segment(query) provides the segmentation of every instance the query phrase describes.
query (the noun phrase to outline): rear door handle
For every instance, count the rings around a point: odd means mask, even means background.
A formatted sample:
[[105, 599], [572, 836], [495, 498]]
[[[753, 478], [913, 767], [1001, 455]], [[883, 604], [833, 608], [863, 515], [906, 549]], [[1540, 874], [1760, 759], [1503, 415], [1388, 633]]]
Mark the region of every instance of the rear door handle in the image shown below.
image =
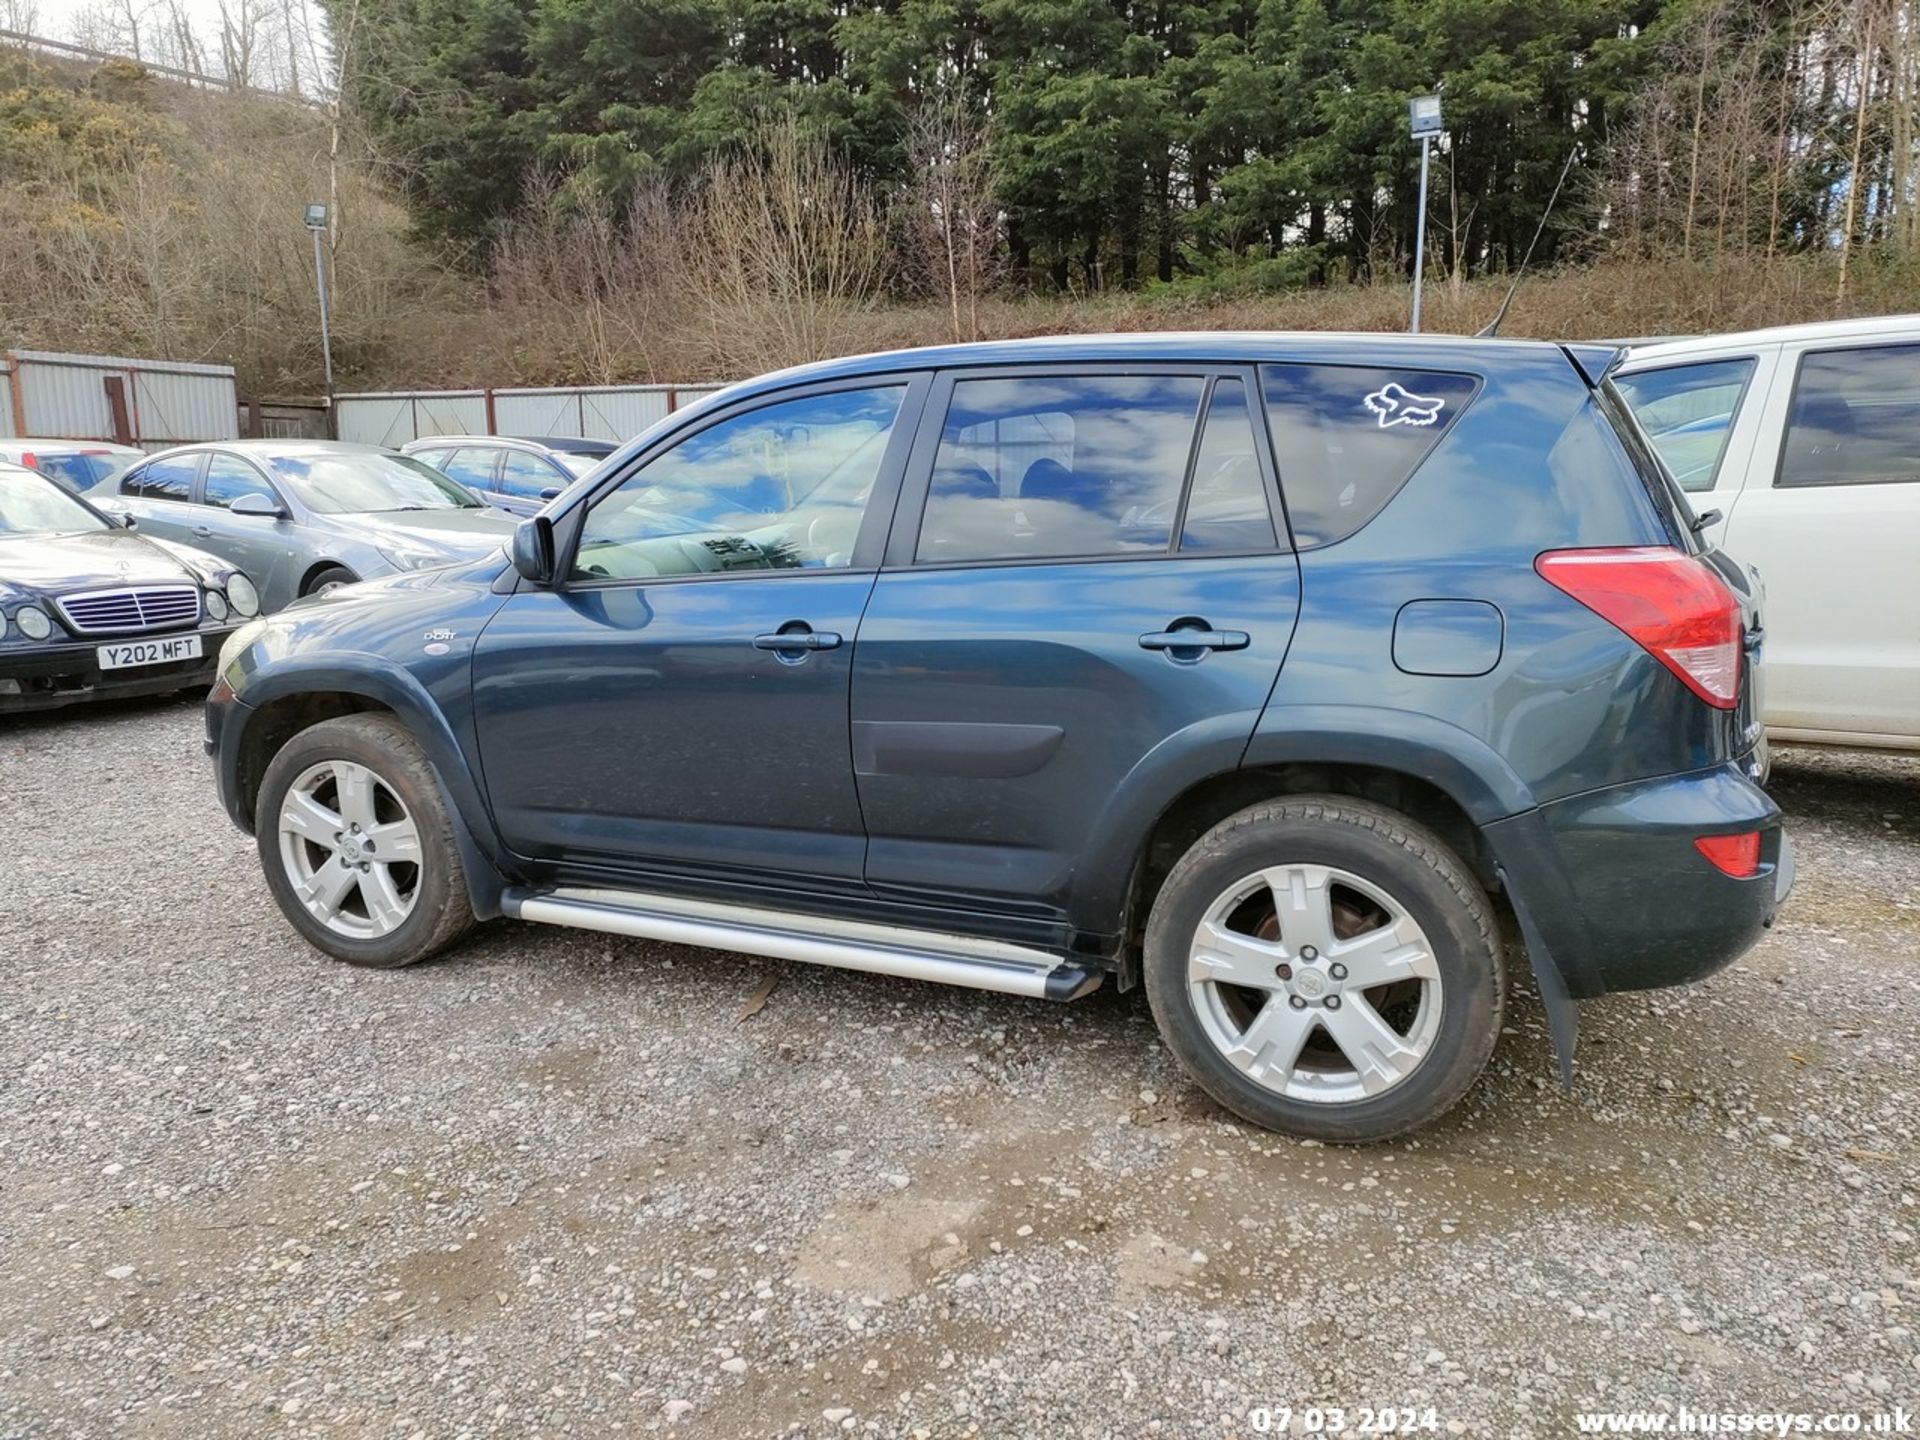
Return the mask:
[[1231, 650], [1246, 649], [1250, 644], [1250, 636], [1247, 632], [1232, 630], [1180, 629], [1142, 634], [1138, 642], [1142, 648], [1160, 651], [1192, 649]]
[[807, 630], [768, 633], [755, 636], [752, 643], [756, 649], [772, 651], [799, 650], [827, 650], [839, 647], [842, 643], [842, 636], [834, 632], [819, 632]]

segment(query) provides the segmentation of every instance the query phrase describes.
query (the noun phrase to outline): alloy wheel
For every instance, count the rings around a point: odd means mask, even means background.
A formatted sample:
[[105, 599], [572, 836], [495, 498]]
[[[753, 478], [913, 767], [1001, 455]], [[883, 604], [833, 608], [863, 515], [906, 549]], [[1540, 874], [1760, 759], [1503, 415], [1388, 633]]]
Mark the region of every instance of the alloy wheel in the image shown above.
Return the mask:
[[416, 822], [394, 789], [368, 766], [335, 758], [310, 766], [296, 777], [280, 802], [278, 823], [280, 856], [297, 902], [330, 931], [350, 939], [367, 940], [388, 936], [410, 917], [420, 890], [422, 849]]
[[1403, 903], [1366, 878], [1340, 868], [1305, 863], [1271, 866], [1244, 877], [1221, 893], [1207, 909], [1190, 945], [1188, 975], [1190, 1001], [1207, 1038], [1227, 1060], [1259, 1085], [1295, 1100], [1340, 1104], [1373, 1098], [1408, 1080], [1431, 1052], [1439, 1031], [1442, 1001], [1440, 968], [1431, 942]]

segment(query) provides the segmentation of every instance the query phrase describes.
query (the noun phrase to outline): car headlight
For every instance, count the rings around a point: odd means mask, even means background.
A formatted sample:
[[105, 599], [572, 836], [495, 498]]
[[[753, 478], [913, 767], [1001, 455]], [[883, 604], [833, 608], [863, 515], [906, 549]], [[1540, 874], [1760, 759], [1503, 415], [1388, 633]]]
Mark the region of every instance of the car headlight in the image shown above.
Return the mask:
[[396, 548], [391, 550], [382, 548], [379, 553], [398, 570], [405, 572], [453, 564], [451, 558], [438, 552]]
[[225, 619], [228, 614], [228, 605], [224, 596], [218, 590], [208, 590], [205, 596], [205, 609], [209, 618], [217, 622]]
[[226, 598], [234, 613], [248, 618], [258, 613], [260, 604], [257, 590], [251, 581], [244, 574], [236, 573], [228, 579], [225, 589]]
[[44, 640], [52, 633], [51, 621], [44, 611], [28, 605], [15, 612], [14, 622], [27, 638], [35, 640]]

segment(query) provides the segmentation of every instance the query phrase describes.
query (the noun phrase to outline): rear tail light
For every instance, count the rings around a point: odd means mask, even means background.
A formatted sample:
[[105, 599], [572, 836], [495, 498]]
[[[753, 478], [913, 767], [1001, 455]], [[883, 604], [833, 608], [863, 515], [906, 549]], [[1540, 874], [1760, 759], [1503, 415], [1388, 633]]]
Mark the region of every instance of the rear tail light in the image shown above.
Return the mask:
[[1737, 599], [1707, 561], [1666, 546], [1551, 551], [1538, 556], [1534, 566], [1541, 577], [1623, 631], [1661, 662], [1702, 699], [1718, 709], [1733, 709], [1737, 701], [1740, 675], [1742, 617]]
[[20, 462], [23, 466], [30, 469], [39, 469], [39, 457], [33, 452], [27, 451], [22, 453]]
[[1697, 838], [1694, 842], [1695, 847], [1704, 857], [1725, 874], [1737, 878], [1749, 878], [1759, 869], [1760, 845], [1760, 832], [1752, 831], [1738, 834]]

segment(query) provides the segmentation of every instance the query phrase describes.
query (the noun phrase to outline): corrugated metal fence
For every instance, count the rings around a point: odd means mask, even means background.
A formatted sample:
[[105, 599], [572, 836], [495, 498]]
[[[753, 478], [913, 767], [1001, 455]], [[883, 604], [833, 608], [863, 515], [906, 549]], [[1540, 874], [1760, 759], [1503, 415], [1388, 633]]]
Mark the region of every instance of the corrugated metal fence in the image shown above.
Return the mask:
[[231, 367], [180, 362], [14, 350], [0, 355], [0, 435], [24, 438], [53, 438], [116, 441], [154, 449], [178, 443], [235, 437], [239, 433], [235, 373]]
[[382, 392], [337, 395], [334, 402], [337, 435], [340, 440], [396, 447], [414, 439], [443, 434], [495, 434], [513, 436], [569, 436], [626, 442], [686, 403], [722, 388], [716, 384]]

